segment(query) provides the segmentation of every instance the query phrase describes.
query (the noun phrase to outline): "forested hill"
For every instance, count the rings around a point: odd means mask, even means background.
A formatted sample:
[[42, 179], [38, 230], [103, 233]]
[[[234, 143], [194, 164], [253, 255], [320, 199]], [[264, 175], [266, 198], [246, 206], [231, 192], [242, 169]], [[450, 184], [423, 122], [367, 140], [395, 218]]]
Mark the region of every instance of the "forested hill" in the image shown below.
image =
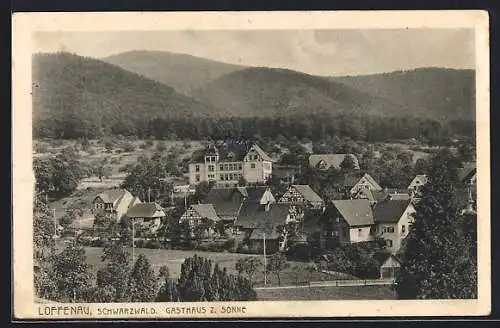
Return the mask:
[[132, 51], [110, 56], [102, 59], [107, 62], [121, 67], [125, 69], [142, 75], [172, 87], [178, 91], [187, 94], [191, 91], [224, 75], [245, 68], [242, 66], [234, 65], [184, 54], [177, 54], [161, 51]]
[[128, 133], [137, 128], [138, 124], [154, 118], [160, 118], [164, 119], [195, 116], [200, 117], [216, 114], [217, 111], [210, 106], [178, 93], [172, 88], [105, 62], [98, 60], [79, 56], [67, 53], [57, 53], [53, 54], [37, 54], [33, 56], [33, 114], [35, 130], [39, 132], [49, 129], [57, 129], [56, 137], [68, 137], [77, 136], [87, 133]]
[[370, 75], [346, 77], [335, 77], [330, 79], [342, 83], [375, 96], [385, 98], [399, 104], [403, 104], [409, 108], [414, 109], [426, 110], [432, 118], [442, 121], [453, 119], [475, 120], [475, 70], [460, 69], [424, 68], [412, 70]]
[[230, 73], [192, 92], [192, 96], [209, 103], [222, 110], [225, 114], [242, 117], [261, 116], [271, 117], [292, 115], [300, 113], [319, 114], [361, 114], [383, 116], [400, 116], [406, 114], [407, 107], [394, 103], [387, 99], [365, 93], [344, 84], [320, 77], [285, 69], [263, 68], [248, 68], [243, 70]]

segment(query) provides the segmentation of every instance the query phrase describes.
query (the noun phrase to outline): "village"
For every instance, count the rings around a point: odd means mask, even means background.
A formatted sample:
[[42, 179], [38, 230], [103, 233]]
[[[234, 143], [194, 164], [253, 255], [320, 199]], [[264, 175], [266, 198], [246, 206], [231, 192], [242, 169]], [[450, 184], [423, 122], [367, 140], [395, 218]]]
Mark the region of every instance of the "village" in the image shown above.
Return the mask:
[[[368, 288], [381, 285], [390, 288], [394, 283], [407, 236], [413, 223], [414, 205], [418, 202], [421, 189], [428, 181], [425, 174], [416, 174], [405, 188], [389, 188], [380, 184], [365, 170], [361, 169], [357, 156], [349, 153], [323, 154], [309, 154], [302, 166], [277, 164], [256, 142], [209, 142], [192, 153], [187, 164], [186, 183], [171, 185], [168, 204], [154, 199], [155, 192], [149, 187], [134, 189], [147, 191], [139, 194], [122, 186], [100, 190], [91, 188], [91, 202], [68, 224], [61, 224], [63, 212], [57, 220], [53, 209], [56, 236], [60, 245], [74, 244], [96, 249], [103, 246], [104, 241], [116, 236], [117, 226], [126, 222], [131, 229], [128, 244], [133, 257], [149, 249], [213, 256], [258, 256], [264, 262], [257, 288], [280, 288], [283, 281], [274, 282], [266, 268], [265, 261], [274, 254], [285, 254], [289, 263], [303, 263], [292, 269], [283, 269], [285, 277], [284, 285], [317, 284], [321, 286], [336, 285]], [[462, 211], [475, 211], [476, 165], [472, 162], [465, 162], [459, 169], [460, 188], [456, 189]], [[320, 192], [302, 181], [308, 173], [326, 175], [335, 187], [328, 198], [320, 196]], [[159, 262], [170, 266], [170, 273], [179, 273], [179, 268], [166, 255]], [[315, 275], [306, 274], [312, 269]], [[340, 253], [345, 259], [336, 258]]]

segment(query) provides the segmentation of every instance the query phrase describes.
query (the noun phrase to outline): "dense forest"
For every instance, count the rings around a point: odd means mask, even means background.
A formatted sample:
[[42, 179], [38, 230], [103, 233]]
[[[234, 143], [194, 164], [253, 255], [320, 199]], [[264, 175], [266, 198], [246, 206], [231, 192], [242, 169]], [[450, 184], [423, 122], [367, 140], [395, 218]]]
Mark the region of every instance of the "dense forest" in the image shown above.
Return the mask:
[[407, 139], [414, 138], [427, 143], [439, 143], [443, 140], [458, 136], [472, 138], [475, 133], [475, 123], [471, 121], [451, 121], [445, 124], [432, 120], [412, 117], [394, 118], [389, 119], [378, 117], [345, 115], [339, 116], [305, 114], [292, 116], [271, 118], [262, 117], [246, 118], [179, 118], [169, 119], [159, 118], [143, 119], [132, 121], [127, 120], [115, 122], [101, 122], [100, 128], [95, 128], [94, 122], [72, 117], [65, 120], [61, 117], [58, 121], [46, 119], [35, 124], [35, 136], [43, 138], [95, 138], [110, 135], [135, 136], [139, 138], [171, 139], [182, 138], [198, 140], [205, 139], [220, 139], [244, 137], [249, 139], [258, 137], [277, 138], [291, 138], [317, 140], [335, 136], [367, 141], [384, 141], [390, 139]]
[[[334, 136], [370, 141], [417, 138], [430, 143], [454, 136], [474, 137], [474, 105], [469, 93], [473, 88], [473, 81], [462, 71], [425, 69], [409, 75], [403, 86], [411, 86], [415, 92], [397, 92], [397, 88], [381, 82], [380, 93], [374, 93], [373, 80], [340, 82], [283, 69], [251, 68], [234, 71], [215, 79], [192, 92], [195, 96], [190, 97], [179, 93], [169, 86], [103, 61], [66, 53], [38, 54], [33, 57], [33, 125], [35, 137], [70, 139], [83, 137], [92, 138], [112, 135], [135, 136], [141, 138], [158, 138], [221, 139], [229, 137], [280, 137], [316, 140]], [[434, 86], [447, 83], [448, 87], [432, 90], [433, 81], [441, 81]], [[425, 107], [418, 107], [415, 99], [421, 97]], [[386, 80], [392, 79], [396, 73], [388, 73]], [[425, 78], [425, 72], [431, 72], [431, 78]], [[214, 75], [222, 73], [214, 68]], [[410, 94], [407, 105], [405, 94]], [[404, 78], [393, 78], [400, 82]]]

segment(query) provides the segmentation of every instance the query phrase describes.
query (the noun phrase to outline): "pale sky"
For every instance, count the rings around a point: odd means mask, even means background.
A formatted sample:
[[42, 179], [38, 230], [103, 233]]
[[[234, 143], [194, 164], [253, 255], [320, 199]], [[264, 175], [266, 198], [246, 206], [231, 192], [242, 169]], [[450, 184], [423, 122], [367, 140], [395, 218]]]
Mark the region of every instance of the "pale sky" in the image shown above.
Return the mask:
[[228, 63], [240, 64], [247, 66], [260, 66], [286, 68], [319, 75], [348, 75], [365, 74], [413, 69], [421, 67], [470, 68], [475, 67], [474, 48], [474, 29], [413, 29], [381, 30], [343, 30], [221, 31], [206, 31], [98, 32], [46, 32], [36, 34], [34, 40], [35, 52], [67, 51], [81, 55], [97, 58], [134, 50], [150, 50], [189, 54]]

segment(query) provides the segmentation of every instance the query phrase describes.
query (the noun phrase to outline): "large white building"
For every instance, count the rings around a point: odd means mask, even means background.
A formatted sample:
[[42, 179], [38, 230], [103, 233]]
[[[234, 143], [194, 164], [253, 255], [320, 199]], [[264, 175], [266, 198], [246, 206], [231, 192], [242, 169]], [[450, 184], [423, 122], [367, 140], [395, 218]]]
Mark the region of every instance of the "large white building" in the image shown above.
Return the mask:
[[272, 173], [272, 166], [273, 160], [256, 144], [231, 142], [233, 143], [224, 143], [219, 145], [211, 144], [204, 150], [195, 154], [189, 166], [189, 183], [193, 186], [205, 181], [208, 182], [214, 181], [217, 187], [222, 188], [228, 188], [236, 186], [240, 180], [244, 179], [248, 183], [265, 183]]

